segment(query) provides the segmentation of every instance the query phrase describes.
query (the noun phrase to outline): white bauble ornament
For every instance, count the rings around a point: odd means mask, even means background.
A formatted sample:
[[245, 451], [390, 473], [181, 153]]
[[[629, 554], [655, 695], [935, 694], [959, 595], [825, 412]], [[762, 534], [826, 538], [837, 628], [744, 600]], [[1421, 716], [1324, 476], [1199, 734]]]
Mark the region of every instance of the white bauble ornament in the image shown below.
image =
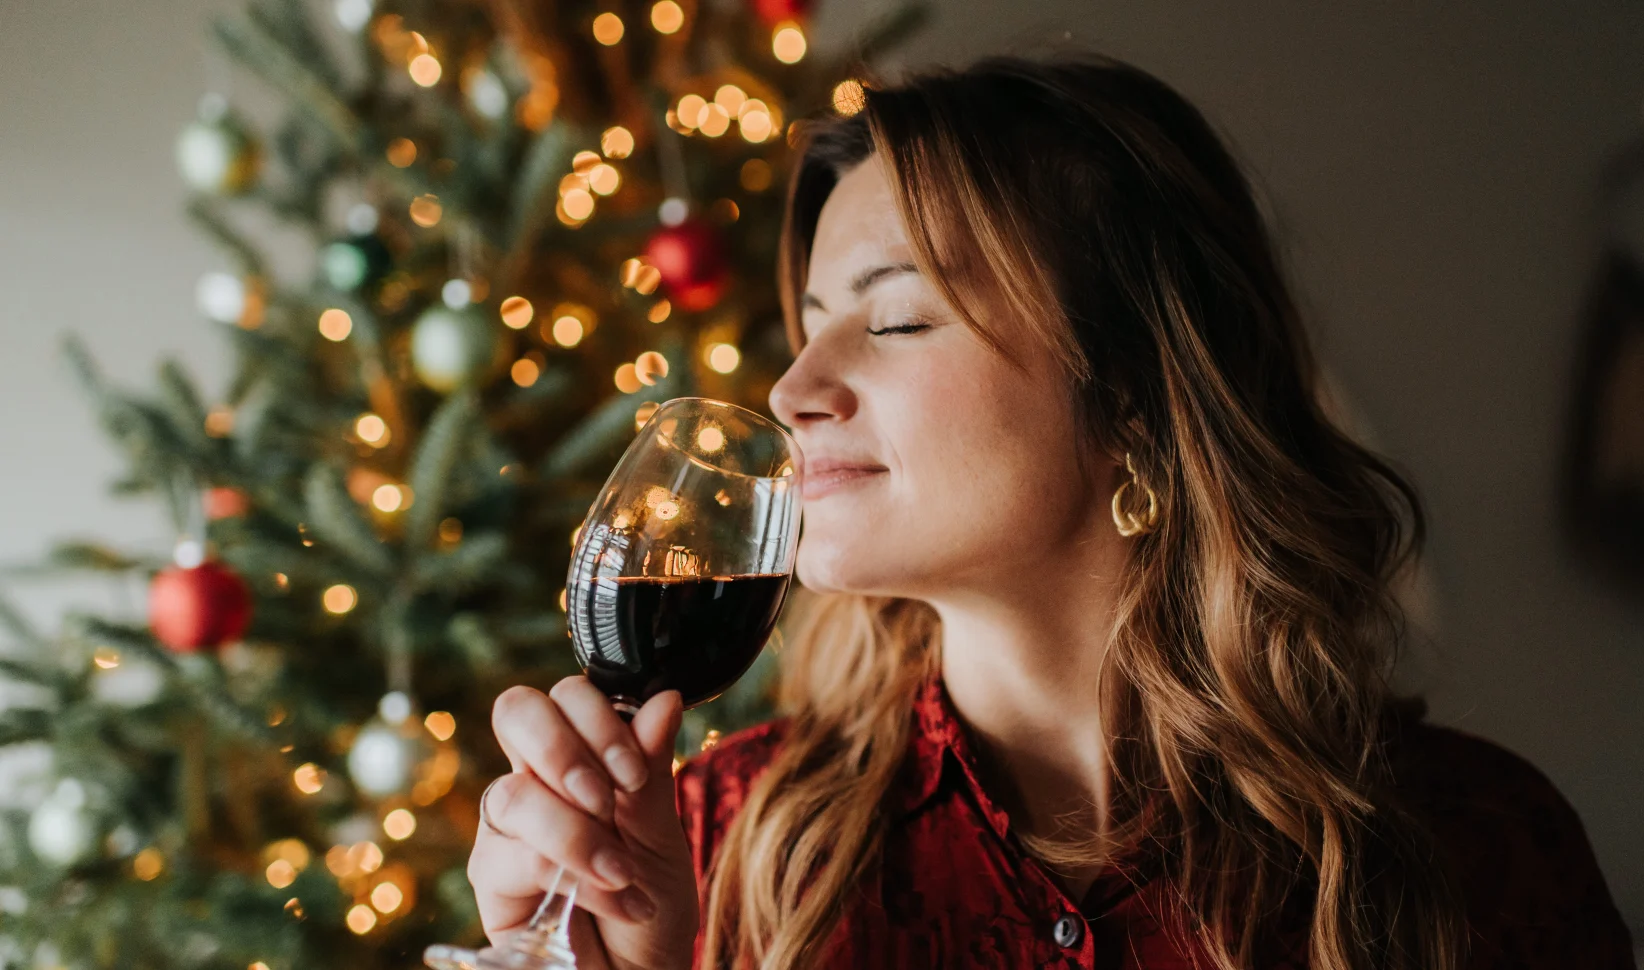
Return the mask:
[[223, 323], [237, 323], [243, 316], [246, 306], [247, 291], [244, 281], [235, 275], [219, 271], [204, 274], [197, 283], [195, 290], [196, 305], [203, 315], [212, 320]]
[[499, 120], [507, 113], [510, 101], [508, 91], [498, 76], [489, 69], [482, 68], [465, 75], [463, 85], [465, 94], [469, 103], [477, 113], [491, 120]]
[[261, 156], [259, 146], [239, 121], [227, 109], [226, 101], [217, 95], [208, 95], [201, 101], [199, 118], [184, 129], [175, 146], [176, 163], [185, 182], [196, 191], [229, 194], [245, 191], [254, 182], [260, 166]]
[[352, 33], [359, 33], [370, 21], [374, 6], [372, 0], [335, 0], [333, 11], [337, 20], [342, 27]]
[[494, 331], [487, 321], [471, 310], [457, 311], [441, 306], [427, 310], [414, 324], [411, 343], [411, 358], [416, 373], [425, 384], [438, 391], [447, 392], [478, 377], [493, 363], [498, 345]]
[[28, 843], [37, 858], [52, 865], [67, 867], [86, 860], [97, 844], [97, 821], [88, 804], [84, 786], [76, 779], [62, 779], [52, 794], [30, 815], [27, 833]]
[[165, 686], [165, 674], [157, 665], [139, 658], [127, 656], [114, 668], [96, 671], [91, 683], [91, 694], [102, 702], [119, 707], [132, 708], [146, 706], [159, 698]]
[[404, 791], [409, 787], [416, 756], [407, 741], [397, 730], [385, 724], [373, 722], [360, 731], [349, 753], [347, 762], [350, 775], [357, 787], [368, 795], [383, 797]]

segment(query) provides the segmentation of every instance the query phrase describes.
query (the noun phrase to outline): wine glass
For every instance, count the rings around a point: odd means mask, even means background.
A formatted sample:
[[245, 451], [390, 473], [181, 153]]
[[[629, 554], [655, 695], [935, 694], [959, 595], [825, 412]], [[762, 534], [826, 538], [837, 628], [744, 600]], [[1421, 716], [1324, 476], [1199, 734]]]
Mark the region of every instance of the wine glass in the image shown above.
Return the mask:
[[[710, 398], [676, 398], [659, 406], [620, 459], [576, 534], [567, 583], [568, 621], [575, 654], [590, 681], [606, 693], [619, 713], [629, 719], [648, 698], [667, 689], [679, 690], [688, 709], [718, 697], [750, 668], [773, 629], [791, 583], [801, 515], [797, 475], [800, 450], [783, 428], [752, 411]], [[570, 970], [576, 966], [567, 934], [577, 888], [574, 877], [560, 869], [533, 918], [506, 946], [474, 952], [437, 944], [425, 952], [425, 963], [436, 970]]]

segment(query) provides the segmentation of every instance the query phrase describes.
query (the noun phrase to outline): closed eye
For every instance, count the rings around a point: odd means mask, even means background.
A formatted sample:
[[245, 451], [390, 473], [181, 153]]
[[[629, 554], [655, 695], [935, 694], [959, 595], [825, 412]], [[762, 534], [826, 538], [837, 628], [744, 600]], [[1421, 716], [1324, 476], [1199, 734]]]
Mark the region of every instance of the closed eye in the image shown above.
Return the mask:
[[876, 330], [869, 328], [867, 332], [873, 335], [900, 334], [914, 333], [929, 328], [930, 324], [922, 322], [910, 322]]

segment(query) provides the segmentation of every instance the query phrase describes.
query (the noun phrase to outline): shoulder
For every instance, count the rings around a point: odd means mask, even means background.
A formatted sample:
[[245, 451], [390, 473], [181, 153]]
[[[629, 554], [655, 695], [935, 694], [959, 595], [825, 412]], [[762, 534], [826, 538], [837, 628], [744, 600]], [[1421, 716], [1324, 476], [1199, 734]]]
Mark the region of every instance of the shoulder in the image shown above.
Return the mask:
[[1544, 772], [1522, 756], [1493, 741], [1460, 729], [1421, 723], [1406, 726], [1391, 751], [1397, 787], [1408, 805], [1428, 826], [1463, 895], [1474, 932], [1475, 966], [1494, 966], [1488, 954], [1515, 952], [1530, 959], [1528, 967], [1563, 966], [1573, 953], [1586, 954], [1586, 967], [1631, 967], [1631, 945], [1627, 929], [1615, 907], [1577, 811]]
[[686, 760], [675, 774], [676, 805], [695, 859], [699, 876], [704, 872], [723, 834], [740, 811], [752, 786], [781, 749], [788, 727], [788, 719], [781, 718], [724, 736], [714, 747]]

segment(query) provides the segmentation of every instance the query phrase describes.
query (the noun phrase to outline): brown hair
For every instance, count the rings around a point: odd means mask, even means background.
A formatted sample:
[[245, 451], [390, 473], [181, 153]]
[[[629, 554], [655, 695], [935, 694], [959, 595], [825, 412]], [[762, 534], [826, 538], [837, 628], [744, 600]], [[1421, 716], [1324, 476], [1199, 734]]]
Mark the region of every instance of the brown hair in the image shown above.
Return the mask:
[[[887, 163], [897, 206], [921, 268], [970, 327], [1002, 354], [1029, 339], [1053, 350], [1077, 392], [1092, 455], [1129, 453], [1161, 504], [1157, 530], [1134, 539], [1096, 697], [1109, 750], [1111, 832], [1026, 843], [1047, 864], [1117, 860], [1144, 842], [1162, 847], [1175, 925], [1197, 937], [1220, 970], [1255, 966], [1273, 957], [1281, 913], [1305, 915], [1309, 964], [1318, 970], [1451, 970], [1463, 961], [1462, 911], [1419, 823], [1395, 799], [1387, 740], [1410, 704], [1388, 686], [1403, 628], [1391, 585], [1420, 548], [1424, 525], [1417, 494], [1396, 471], [1333, 426], [1316, 395], [1314, 363], [1256, 201], [1236, 162], [1198, 111], [1168, 86], [1137, 68], [1089, 54], [1047, 61], [992, 56], [962, 70], [930, 69], [892, 86], [867, 81], [863, 108], [849, 117], [801, 121], [778, 262], [784, 311], [793, 348], [802, 346], [798, 306], [820, 209], [842, 174], [874, 153]], [[781, 704], [790, 718], [785, 742], [732, 825], [712, 867], [705, 924], [707, 966], [790, 968], [817, 962], [853, 888], [875, 862], [883, 832], [879, 805], [906, 752], [914, 692], [937, 668], [939, 623], [931, 607], [910, 600], [823, 595], [785, 650]], [[967, 307], [1008, 308], [981, 320]]]

